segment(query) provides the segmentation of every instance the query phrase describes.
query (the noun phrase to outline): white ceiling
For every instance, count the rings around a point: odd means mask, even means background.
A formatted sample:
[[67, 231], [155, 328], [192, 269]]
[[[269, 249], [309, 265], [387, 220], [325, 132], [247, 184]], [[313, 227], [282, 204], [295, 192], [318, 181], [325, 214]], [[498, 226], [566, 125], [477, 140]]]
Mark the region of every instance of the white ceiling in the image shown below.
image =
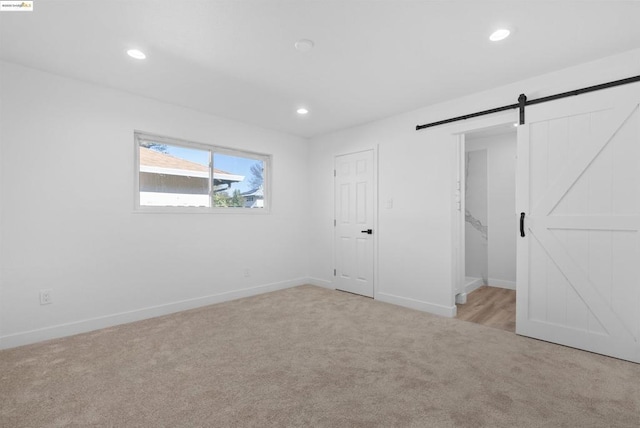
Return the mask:
[[[306, 137], [315, 136], [624, 51], [640, 47], [640, 1], [520, 1], [288, 0], [233, 0], [77, 1], [35, 0], [34, 12], [2, 12], [0, 18], [0, 59], [120, 89], [237, 120]], [[507, 25], [515, 31], [509, 39], [494, 44], [487, 37], [496, 27]], [[302, 37], [315, 41], [315, 49], [303, 54], [295, 50], [293, 44]], [[135, 61], [124, 54], [130, 47], [138, 47], [148, 55], [145, 61]], [[311, 111], [306, 117], [296, 117], [295, 108], [304, 105]]]

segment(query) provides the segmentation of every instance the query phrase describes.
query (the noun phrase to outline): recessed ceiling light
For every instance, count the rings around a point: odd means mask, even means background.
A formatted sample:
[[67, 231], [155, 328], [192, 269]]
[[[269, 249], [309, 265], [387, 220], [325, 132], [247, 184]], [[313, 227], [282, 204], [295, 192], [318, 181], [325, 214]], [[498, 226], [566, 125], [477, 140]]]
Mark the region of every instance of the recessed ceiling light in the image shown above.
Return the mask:
[[146, 55], [141, 51], [137, 49], [129, 49], [128, 51], [127, 49], [127, 54], [131, 57], [136, 59], [140, 59], [141, 60], [146, 58]]
[[502, 40], [506, 38], [510, 35], [510, 30], [506, 29], [502, 28], [504, 29], [499, 29], [495, 31], [490, 35], [489, 39], [492, 41], [498, 41]]
[[518, 127], [519, 125], [517, 122], [515, 123], [513, 123], [513, 127]]
[[294, 44], [296, 50], [300, 52], [305, 53], [311, 50], [314, 46], [314, 42], [311, 40], [305, 39], [301, 39]]
[[300, 115], [305, 115], [309, 113], [308, 109], [302, 107], [297, 109], [297, 113]]

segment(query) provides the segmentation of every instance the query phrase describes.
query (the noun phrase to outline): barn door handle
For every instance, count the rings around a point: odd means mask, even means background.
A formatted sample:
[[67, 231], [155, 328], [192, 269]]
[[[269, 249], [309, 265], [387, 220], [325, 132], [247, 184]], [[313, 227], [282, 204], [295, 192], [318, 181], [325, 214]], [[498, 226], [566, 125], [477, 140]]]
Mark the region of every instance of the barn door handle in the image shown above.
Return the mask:
[[521, 237], [525, 237], [524, 224], [525, 213], [523, 212], [521, 212], [520, 219], [520, 233]]
[[373, 233], [372, 229], [368, 229], [366, 230], [362, 230], [361, 233], [365, 233], [371, 235]]

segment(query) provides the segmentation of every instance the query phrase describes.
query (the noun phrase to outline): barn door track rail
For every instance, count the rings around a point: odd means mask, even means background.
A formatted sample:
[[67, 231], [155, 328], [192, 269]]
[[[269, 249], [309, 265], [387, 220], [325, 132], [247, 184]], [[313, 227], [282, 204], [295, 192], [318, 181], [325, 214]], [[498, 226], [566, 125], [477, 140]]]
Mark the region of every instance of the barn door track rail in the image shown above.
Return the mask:
[[519, 108], [519, 125], [525, 125], [525, 106], [538, 104], [563, 98], [569, 97], [632, 83], [640, 82], [640, 75], [635, 76], [605, 83], [565, 92], [540, 98], [528, 100], [525, 94], [520, 94], [517, 103], [507, 105], [460, 116], [439, 121], [416, 126], [416, 131], [423, 129], [486, 115]]

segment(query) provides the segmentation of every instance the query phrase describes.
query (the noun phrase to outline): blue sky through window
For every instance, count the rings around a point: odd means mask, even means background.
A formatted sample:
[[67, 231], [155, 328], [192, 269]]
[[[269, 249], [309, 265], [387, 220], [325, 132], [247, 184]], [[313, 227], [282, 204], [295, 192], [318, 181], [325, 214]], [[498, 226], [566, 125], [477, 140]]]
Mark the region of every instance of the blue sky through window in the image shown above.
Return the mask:
[[[243, 181], [232, 185], [231, 190], [239, 189], [242, 192], [253, 190], [250, 181], [253, 176], [250, 170], [251, 166], [257, 163], [262, 163], [261, 160], [247, 158], [216, 153], [214, 153], [214, 165], [215, 169], [225, 171], [235, 175], [240, 175], [246, 177]], [[165, 145], [167, 149], [166, 153], [172, 156], [208, 166], [209, 158], [209, 152], [207, 151], [190, 148], [186, 148], [177, 146]]]

